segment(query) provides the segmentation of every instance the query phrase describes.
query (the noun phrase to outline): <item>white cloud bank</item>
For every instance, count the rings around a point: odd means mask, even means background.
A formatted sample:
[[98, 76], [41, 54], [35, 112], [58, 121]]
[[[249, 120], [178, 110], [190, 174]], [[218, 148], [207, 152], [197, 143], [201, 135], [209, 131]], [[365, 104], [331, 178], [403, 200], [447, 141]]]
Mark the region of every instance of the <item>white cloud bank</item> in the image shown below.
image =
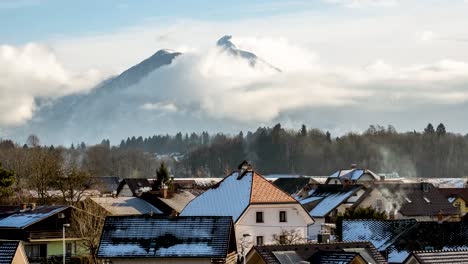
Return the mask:
[[45, 47], [37, 44], [29, 44], [19, 47], [0, 44], [0, 126], [13, 126], [22, 124], [31, 118], [36, 108], [35, 100], [42, 98], [55, 98], [79, 91], [84, 91], [93, 87], [101, 78], [100, 74], [96, 71], [90, 70], [86, 72], [77, 74], [67, 72], [57, 60], [53, 53]]
[[[329, 110], [344, 107], [367, 109], [383, 111], [377, 118], [385, 122], [385, 111], [403, 110], [415, 105], [431, 106], [435, 104], [451, 105], [467, 103], [468, 89], [468, 46], [463, 42], [451, 41], [467, 35], [463, 25], [468, 24], [468, 4], [455, 1], [448, 4], [430, 0], [431, 5], [424, 1], [360, 0], [327, 0], [348, 7], [373, 7], [369, 13], [359, 8], [346, 8], [346, 12], [329, 10], [325, 13], [310, 12], [262, 18], [210, 22], [187, 20], [178, 20], [169, 24], [161, 21], [108, 33], [49, 40], [48, 44], [53, 47], [54, 53], [43, 47], [31, 44], [23, 47], [1, 46], [0, 51], [0, 96], [9, 99], [0, 101], [0, 127], [22, 124], [33, 116], [36, 98], [53, 98], [91, 88], [100, 77], [88, 68], [95, 68], [110, 75], [124, 70], [149, 56], [159, 49], [168, 48], [187, 53], [176, 59], [175, 64], [154, 73], [136, 89], [128, 89], [129, 98], [141, 98], [131, 111], [142, 111], [148, 114], [164, 111], [169, 115], [181, 112], [218, 119], [264, 124], [277, 119], [285, 113], [313, 109]], [[225, 34], [232, 34], [237, 47], [253, 52], [269, 63], [281, 69], [281, 73], [273, 73], [265, 69], [252, 69], [247, 63], [219, 53], [213, 46], [217, 39]]]

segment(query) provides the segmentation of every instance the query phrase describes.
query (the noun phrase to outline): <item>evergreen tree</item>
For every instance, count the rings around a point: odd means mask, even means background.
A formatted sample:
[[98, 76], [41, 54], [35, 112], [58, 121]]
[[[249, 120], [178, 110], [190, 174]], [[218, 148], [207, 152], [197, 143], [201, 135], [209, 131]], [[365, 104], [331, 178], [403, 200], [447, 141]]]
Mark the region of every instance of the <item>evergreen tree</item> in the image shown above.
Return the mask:
[[327, 142], [331, 143], [332, 141], [331, 137], [331, 133], [328, 131], [327, 130], [326, 135]]
[[11, 190], [9, 187], [11, 187], [13, 184], [15, 180], [15, 175], [14, 171], [12, 171], [2, 168], [2, 164], [0, 161], [0, 197], [6, 196], [10, 194]]
[[424, 130], [424, 134], [429, 135], [433, 135], [435, 132], [433, 125], [430, 122]]
[[436, 133], [438, 136], [444, 136], [446, 133], [446, 129], [444, 125], [442, 124], [444, 123], [441, 123], [437, 126]]
[[158, 189], [165, 183], [169, 180], [170, 175], [168, 170], [164, 162], [162, 162], [156, 172], [156, 179], [153, 189]]
[[305, 125], [304, 124], [301, 126], [300, 135], [304, 137], [307, 136], [307, 129]]

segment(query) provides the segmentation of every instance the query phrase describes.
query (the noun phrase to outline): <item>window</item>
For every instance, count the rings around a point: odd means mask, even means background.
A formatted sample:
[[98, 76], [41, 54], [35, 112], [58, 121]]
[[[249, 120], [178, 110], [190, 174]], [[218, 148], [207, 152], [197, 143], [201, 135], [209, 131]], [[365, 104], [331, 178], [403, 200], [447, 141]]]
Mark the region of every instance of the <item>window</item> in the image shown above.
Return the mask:
[[383, 200], [378, 198], [376, 200], [376, 210], [380, 212], [381, 211], [383, 211]]
[[262, 223], [264, 222], [263, 217], [263, 212], [256, 212], [256, 222], [258, 223]]
[[279, 214], [279, 221], [282, 222], [287, 222], [286, 215], [286, 211], [280, 211]]
[[38, 260], [47, 256], [47, 245], [45, 244], [27, 244], [26, 246], [25, 244], [25, 249], [27, 257], [31, 260]]
[[256, 245], [263, 245], [264, 241], [264, 237], [262, 236], [257, 236], [256, 239]]

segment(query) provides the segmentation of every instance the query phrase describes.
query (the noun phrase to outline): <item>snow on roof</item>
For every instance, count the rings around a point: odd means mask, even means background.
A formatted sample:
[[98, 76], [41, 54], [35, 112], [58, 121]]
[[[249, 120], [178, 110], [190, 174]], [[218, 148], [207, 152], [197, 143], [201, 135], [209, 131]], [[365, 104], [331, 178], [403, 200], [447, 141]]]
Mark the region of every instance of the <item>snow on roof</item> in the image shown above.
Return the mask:
[[227, 256], [231, 235], [233, 230], [231, 217], [199, 216], [183, 217], [151, 216], [112, 216], [106, 218], [98, 252], [98, 258], [111, 258], [120, 257], [124, 258], [133, 257], [158, 258], [163, 257], [184, 257], [188, 258], [192, 257], [223, 258]]
[[391, 239], [397, 234], [393, 233], [390, 227], [391, 223], [389, 222], [378, 221], [368, 220], [343, 220], [343, 241], [368, 241], [372, 243], [377, 249], [382, 250], [381, 247], [387, 243]]
[[250, 204], [286, 203], [297, 203], [297, 201], [288, 194], [283, 191], [254, 171], [246, 171], [239, 175], [239, 172], [234, 172], [223, 180], [190, 202], [181, 213], [182, 216], [197, 215], [231, 216], [236, 222]]
[[340, 170], [336, 172], [329, 176], [329, 178], [340, 178], [342, 177], [347, 178], [351, 180], [359, 180], [361, 176], [365, 175], [363, 174], [368, 174], [372, 176], [373, 178], [377, 180], [379, 179], [378, 175], [373, 172], [369, 170], [361, 169], [350, 169], [346, 170]]
[[311, 197], [301, 200], [298, 201], [302, 204], [306, 204], [319, 200], [324, 198], [325, 197], [317, 196], [315, 197]]
[[240, 179], [238, 179], [239, 174], [238, 172], [234, 172], [223, 180], [190, 202], [179, 215], [184, 216], [203, 215], [222, 216], [231, 216], [235, 222], [249, 205], [253, 176], [253, 172], [248, 172]]
[[397, 250], [396, 248], [392, 247], [390, 248], [389, 248], [387, 256], [389, 264], [390, 263], [403, 263], [406, 259], [409, 256], [410, 252], [406, 250]]
[[[326, 193], [315, 196], [318, 197], [323, 198], [309, 213], [311, 216], [316, 217], [323, 217], [338, 206], [355, 193], [356, 189], [352, 189], [352, 190], [346, 192], [330, 193]], [[314, 195], [313, 193], [312, 196]]]
[[154, 213], [157, 214], [163, 214], [160, 210], [155, 207], [147, 202], [139, 198], [133, 197], [115, 197], [117, 198], [109, 197], [100, 197], [98, 198], [89, 198], [93, 201], [98, 204], [102, 207], [107, 211], [113, 215], [133, 215]]
[[23, 228], [45, 219], [68, 208], [68, 206], [37, 206], [34, 210], [30, 210], [14, 214], [0, 220], [0, 228]]
[[17, 241], [0, 240], [0, 264], [9, 264], [13, 263], [13, 260], [16, 253], [17, 249], [21, 242]]
[[193, 194], [187, 191], [179, 191], [174, 193], [172, 197], [170, 198], [164, 199], [166, 198], [159, 197], [159, 199], [172, 208], [178, 212], [181, 212], [189, 202], [193, 200], [195, 197]]

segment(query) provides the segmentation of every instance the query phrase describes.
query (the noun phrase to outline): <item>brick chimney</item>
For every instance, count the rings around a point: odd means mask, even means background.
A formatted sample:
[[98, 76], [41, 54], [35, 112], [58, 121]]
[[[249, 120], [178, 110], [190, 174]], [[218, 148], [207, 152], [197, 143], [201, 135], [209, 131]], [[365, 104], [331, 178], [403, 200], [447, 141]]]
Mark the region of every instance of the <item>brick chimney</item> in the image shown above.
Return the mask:
[[25, 203], [20, 203], [19, 209], [21, 210], [19, 211], [23, 211], [26, 210], [27, 206], [27, 204]]

